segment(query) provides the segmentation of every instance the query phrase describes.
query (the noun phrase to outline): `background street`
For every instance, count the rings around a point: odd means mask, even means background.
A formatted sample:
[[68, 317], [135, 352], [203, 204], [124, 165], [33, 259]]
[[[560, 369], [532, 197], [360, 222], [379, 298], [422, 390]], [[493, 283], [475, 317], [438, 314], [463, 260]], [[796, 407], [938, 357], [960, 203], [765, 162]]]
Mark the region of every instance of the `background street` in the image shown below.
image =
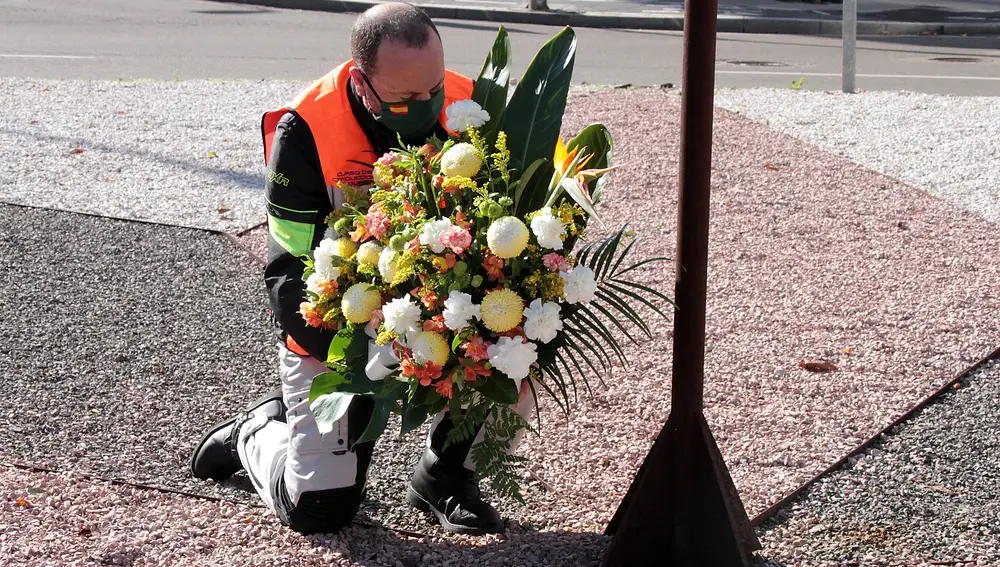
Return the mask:
[[[97, 0], [81, 3], [70, 0], [0, 0], [0, 76], [72, 79], [274, 79], [307, 80], [318, 77], [349, 55], [349, 31], [355, 15], [288, 10], [207, 1]], [[941, 94], [1000, 95], [1000, 37], [879, 36], [861, 38], [858, 56], [858, 87], [868, 90], [907, 90]], [[803, 89], [839, 89], [841, 54], [839, 38], [742, 34], [722, 34], [718, 44], [717, 86], [722, 87], [783, 87], [804, 76]], [[576, 83], [653, 85], [681, 83], [682, 33], [578, 28], [579, 45], [575, 76]], [[497, 27], [489, 22], [439, 20], [449, 67], [467, 74], [477, 73]], [[519, 76], [538, 47], [556, 31], [555, 27], [509, 24], [514, 52], [514, 76]], [[977, 2], [937, 2], [970, 8]], [[816, 10], [837, 10], [839, 6], [815, 5]], [[744, 4], [766, 4], [763, 0]]]

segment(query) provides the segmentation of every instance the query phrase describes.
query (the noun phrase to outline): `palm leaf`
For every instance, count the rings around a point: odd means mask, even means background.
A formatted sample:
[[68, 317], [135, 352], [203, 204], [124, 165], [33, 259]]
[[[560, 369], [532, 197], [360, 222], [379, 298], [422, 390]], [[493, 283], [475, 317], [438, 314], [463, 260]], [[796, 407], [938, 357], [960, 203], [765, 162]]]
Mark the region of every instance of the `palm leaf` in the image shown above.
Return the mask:
[[603, 323], [591, 312], [584, 307], [574, 315], [588, 327], [588, 330], [592, 330], [601, 336], [604, 341], [610, 346], [623, 366], [627, 366], [627, 360], [622, 349], [612, 334]]
[[[565, 371], [568, 376], [572, 377], [572, 370], [569, 365], [566, 361], [561, 352], [557, 352], [556, 359], [562, 364]], [[593, 393], [588, 380], [587, 381], [586, 375], [581, 375], [581, 378], [586, 388], [587, 388], [588, 394], [592, 395]], [[575, 392], [575, 380], [572, 380], [574, 387]]]
[[649, 327], [628, 303], [613, 295], [605, 292], [599, 287], [595, 294], [595, 298], [605, 303], [620, 313], [641, 329], [648, 338], [651, 338], [651, 331]]
[[[603, 281], [610, 284], [612, 283], [629, 287], [648, 293], [668, 303], [672, 306], [676, 308], [675, 302], [665, 295], [653, 288], [629, 280], [625, 280], [614, 278], [610, 278]], [[655, 310], [663, 317], [666, 318], [666, 315], [658, 311], [655, 305], [642, 298], [643, 302]]]
[[604, 372], [609, 372], [613, 364], [610, 356], [602, 349], [597, 348], [595, 345], [599, 345], [604, 338], [598, 339], [591, 330], [589, 323], [580, 321], [574, 313], [573, 317], [567, 317], [567, 320], [574, 323], [577, 327], [567, 327], [564, 321], [564, 329], [592, 353], [600, 363]]
[[617, 327], [633, 344], [637, 345], [639, 344], [625, 327], [619, 322], [619, 318], [614, 316], [604, 307], [598, 302], [592, 302], [588, 305], [592, 306], [599, 311]]

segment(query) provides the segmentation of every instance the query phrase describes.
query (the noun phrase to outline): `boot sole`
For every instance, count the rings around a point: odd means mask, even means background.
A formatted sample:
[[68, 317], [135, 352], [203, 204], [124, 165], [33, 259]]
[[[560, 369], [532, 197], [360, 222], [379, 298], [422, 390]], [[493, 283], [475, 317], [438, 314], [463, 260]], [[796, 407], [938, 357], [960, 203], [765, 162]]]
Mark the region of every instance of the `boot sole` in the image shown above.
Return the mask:
[[437, 520], [440, 526], [447, 532], [456, 533], [466, 535], [486, 535], [492, 533], [502, 533], [502, 529], [498, 530], [493, 530], [486, 528], [472, 528], [452, 523], [434, 506], [427, 501], [414, 490], [411, 486], [407, 486], [406, 499], [407, 503], [423, 512], [432, 514]]

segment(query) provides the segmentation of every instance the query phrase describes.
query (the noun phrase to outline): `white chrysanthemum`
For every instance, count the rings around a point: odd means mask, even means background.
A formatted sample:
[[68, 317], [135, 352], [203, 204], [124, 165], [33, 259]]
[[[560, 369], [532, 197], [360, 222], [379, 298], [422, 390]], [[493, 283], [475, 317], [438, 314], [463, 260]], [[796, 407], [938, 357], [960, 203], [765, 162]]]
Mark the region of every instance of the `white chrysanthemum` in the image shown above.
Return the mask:
[[542, 303], [541, 299], [535, 299], [524, 312], [526, 320], [523, 327], [525, 334], [529, 339], [547, 343], [554, 339], [559, 331], [563, 328], [563, 322], [560, 317], [560, 305], [555, 302]]
[[557, 250], [563, 249], [563, 243], [562, 236], [566, 234], [566, 223], [558, 217], [552, 215], [552, 211], [550, 207], [545, 207], [535, 215], [530, 224], [532, 231], [536, 237], [539, 244], [542, 248]]
[[475, 179], [483, 162], [483, 158], [473, 145], [464, 142], [456, 144], [447, 150], [441, 158], [441, 170], [443, 174], [449, 177], [460, 176], [467, 177], [471, 179]]
[[503, 259], [516, 257], [524, 250], [528, 243], [529, 235], [528, 229], [521, 220], [515, 217], [507, 216], [495, 220], [490, 226], [487, 232], [487, 244], [494, 254]]
[[437, 333], [424, 331], [417, 334], [412, 343], [413, 359], [416, 364], [421, 365], [431, 362], [439, 366], [443, 366], [447, 363], [449, 356], [449, 347], [448, 343], [444, 337]]
[[357, 254], [357, 260], [360, 265], [374, 265], [378, 264], [383, 247], [380, 243], [374, 240], [370, 240], [363, 243], [359, 248]]
[[398, 253], [389, 248], [387, 247], [381, 251], [378, 261], [378, 267], [379, 273], [384, 281], [388, 283], [392, 282], [397, 272], [396, 261], [398, 257]]
[[333, 256], [339, 256], [339, 246], [335, 239], [324, 238], [314, 252], [314, 264], [315, 270], [322, 279], [330, 281], [336, 280], [339, 278], [341, 271], [339, 267], [334, 265]]
[[441, 241], [441, 234], [451, 226], [451, 222], [449, 218], [442, 219], [428, 222], [423, 225], [419, 237], [420, 244], [424, 246], [429, 246], [434, 253], [439, 254], [445, 250], [445, 246]]
[[563, 293], [568, 303], [588, 303], [593, 299], [597, 288], [597, 284], [595, 280], [595, 273], [588, 267], [579, 265], [567, 272], [559, 272], [564, 284], [563, 289]]
[[514, 381], [519, 391], [522, 378], [527, 377], [531, 366], [537, 359], [536, 345], [531, 342], [524, 343], [520, 338], [500, 337], [497, 342], [487, 348], [490, 363]]
[[473, 305], [471, 295], [460, 291], [452, 291], [444, 303], [445, 308], [443, 315], [446, 326], [453, 331], [458, 331], [472, 324], [470, 320], [474, 318], [481, 319], [481, 305]]
[[388, 329], [394, 331], [405, 345], [423, 330], [420, 324], [421, 310], [419, 305], [411, 301], [410, 295], [391, 300], [382, 307], [384, 323]]
[[368, 322], [371, 318], [373, 311], [379, 308], [381, 301], [381, 297], [377, 290], [371, 289], [371, 285], [366, 282], [360, 282], [351, 286], [344, 294], [341, 305], [342, 311], [346, 319], [352, 323], [359, 324]]
[[447, 120], [446, 125], [448, 129], [456, 132], [463, 133], [471, 127], [480, 127], [487, 123], [490, 119], [490, 114], [474, 101], [470, 100], [461, 100], [449, 105], [446, 109]]

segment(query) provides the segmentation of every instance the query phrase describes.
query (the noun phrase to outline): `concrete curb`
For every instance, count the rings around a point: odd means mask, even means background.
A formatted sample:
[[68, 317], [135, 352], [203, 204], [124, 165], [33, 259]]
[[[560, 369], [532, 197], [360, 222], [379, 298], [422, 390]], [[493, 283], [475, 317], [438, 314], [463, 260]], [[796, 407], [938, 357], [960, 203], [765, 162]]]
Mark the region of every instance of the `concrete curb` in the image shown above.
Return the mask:
[[[683, 31], [683, 16], [615, 13], [582, 13], [563, 11], [540, 12], [520, 9], [484, 8], [424, 3], [417, 1], [417, 5], [424, 9], [431, 18], [485, 21], [493, 22], [600, 28]], [[838, 20], [813, 18], [775, 18], [721, 15], [718, 19], [718, 32], [805, 35], [842, 35], [842, 23]], [[859, 20], [857, 35], [1000, 35], [1000, 23], [938, 22], [932, 23]], [[381, 2], [365, 0], [215, 0], [220, 2], [258, 5], [281, 8], [346, 13], [359, 13]]]

